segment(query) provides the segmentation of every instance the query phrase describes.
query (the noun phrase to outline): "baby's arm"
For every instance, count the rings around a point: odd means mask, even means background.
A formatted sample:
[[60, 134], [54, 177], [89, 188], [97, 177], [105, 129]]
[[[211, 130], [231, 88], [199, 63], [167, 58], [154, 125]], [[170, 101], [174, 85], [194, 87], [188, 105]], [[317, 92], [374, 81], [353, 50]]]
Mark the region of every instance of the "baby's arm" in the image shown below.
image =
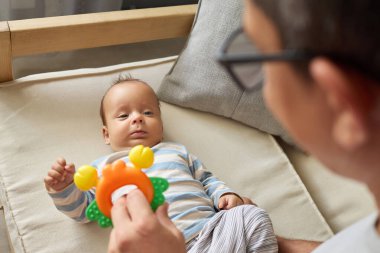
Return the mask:
[[232, 202], [240, 201], [243, 205], [243, 201], [238, 194], [228, 187], [225, 183], [214, 176], [211, 172], [207, 171], [205, 167], [198, 158], [191, 154], [189, 154], [189, 161], [190, 169], [193, 173], [194, 177], [202, 183], [206, 193], [209, 197], [213, 200], [215, 208], [220, 209], [228, 209], [233, 207], [238, 204]]
[[211, 172], [207, 171], [201, 161], [193, 155], [189, 153], [189, 162], [191, 169], [194, 173], [196, 179], [201, 181], [205, 189], [207, 194], [213, 199], [215, 207], [221, 210], [227, 210], [237, 206], [245, 204], [252, 205], [257, 205], [250, 199], [239, 195], [227, 186], [224, 182], [213, 176]]
[[95, 195], [93, 191], [83, 192], [78, 189], [73, 182], [73, 175], [75, 172], [75, 168], [73, 164], [67, 164], [65, 158], [59, 158], [52, 166], [48, 174], [45, 178], [45, 186], [57, 209], [69, 217], [79, 222], [86, 222], [88, 221], [85, 215], [85, 211], [90, 202], [93, 200]]

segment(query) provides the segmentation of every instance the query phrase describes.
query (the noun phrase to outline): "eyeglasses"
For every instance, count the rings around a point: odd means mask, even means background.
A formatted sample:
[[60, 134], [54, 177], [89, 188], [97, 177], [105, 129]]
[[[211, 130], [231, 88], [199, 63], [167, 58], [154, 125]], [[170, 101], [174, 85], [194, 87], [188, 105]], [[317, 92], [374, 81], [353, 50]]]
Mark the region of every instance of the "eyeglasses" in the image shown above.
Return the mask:
[[227, 71], [239, 87], [245, 90], [255, 91], [261, 88], [263, 77], [260, 63], [271, 61], [308, 61], [315, 56], [312, 54], [297, 50], [286, 50], [278, 53], [266, 54], [256, 54], [257, 50], [247, 36], [241, 26], [240, 28], [234, 31], [226, 40], [223, 44], [219, 53], [217, 60]]

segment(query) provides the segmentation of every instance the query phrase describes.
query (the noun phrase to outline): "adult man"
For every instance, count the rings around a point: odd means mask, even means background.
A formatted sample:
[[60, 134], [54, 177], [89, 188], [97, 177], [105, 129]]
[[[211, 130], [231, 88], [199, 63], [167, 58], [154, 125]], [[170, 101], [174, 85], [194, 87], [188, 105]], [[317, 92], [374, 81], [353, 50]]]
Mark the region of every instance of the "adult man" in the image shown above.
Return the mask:
[[[246, 0], [246, 10], [244, 18], [244, 31], [260, 51], [260, 55], [252, 55], [246, 52], [251, 59], [250, 63], [263, 62], [266, 78], [264, 89], [264, 96], [268, 106], [301, 147], [314, 155], [333, 171], [340, 174], [365, 183], [373, 193], [378, 206], [380, 206], [380, 53], [379, 17], [380, 5], [376, 0]], [[133, 245], [140, 245], [141, 252], [184, 252], [183, 240], [181, 236], [168, 220], [163, 206], [156, 215], [149, 212], [140, 192], [136, 191], [128, 197], [127, 208], [123, 199], [112, 209], [115, 228], [111, 237], [110, 252], [130, 252]], [[279, 239], [281, 252], [323, 252], [378, 252], [380, 248], [380, 229], [379, 214], [376, 213], [347, 229], [321, 245], [315, 242]], [[251, 88], [249, 81], [243, 78], [237, 68], [229, 68], [234, 70], [234, 77], [241, 87]], [[230, 38], [227, 44], [225, 62], [226, 66], [232, 66], [236, 61], [229, 61], [228, 48], [234, 44], [234, 38]], [[126, 220], [135, 228], [128, 232], [122, 227]], [[133, 204], [140, 207], [139, 214], [131, 214]], [[169, 240], [173, 246], [165, 245], [165, 251], [156, 248]], [[144, 218], [148, 218], [151, 223], [144, 222]], [[144, 214], [140, 210], [146, 210]]]

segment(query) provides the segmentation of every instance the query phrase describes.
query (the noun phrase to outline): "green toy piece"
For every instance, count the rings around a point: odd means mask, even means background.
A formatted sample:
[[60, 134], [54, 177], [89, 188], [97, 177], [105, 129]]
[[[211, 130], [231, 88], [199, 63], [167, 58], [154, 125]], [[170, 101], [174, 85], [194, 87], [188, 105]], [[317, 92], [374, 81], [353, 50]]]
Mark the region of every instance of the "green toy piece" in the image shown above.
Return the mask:
[[169, 184], [167, 180], [162, 178], [156, 177], [150, 177], [149, 179], [151, 180], [154, 190], [154, 195], [153, 199], [151, 203], [151, 207], [153, 211], [156, 211], [157, 208], [165, 202], [165, 198], [163, 194], [163, 192], [167, 190], [169, 186]]
[[[169, 186], [169, 184], [167, 180], [162, 178], [156, 177], [149, 177], [149, 178], [152, 183], [154, 190], [154, 196], [152, 201], [150, 204], [153, 211], [156, 211], [157, 208], [165, 202], [165, 198], [163, 194], [163, 192], [167, 190]], [[97, 221], [100, 227], [105, 228], [112, 226], [112, 222], [110, 218], [106, 217], [99, 209], [97, 205], [96, 200], [93, 200], [86, 210], [86, 217], [91, 221]]]
[[104, 228], [112, 226], [112, 222], [110, 218], [106, 217], [99, 209], [97, 205], [96, 200], [93, 200], [87, 208], [86, 211], [86, 217], [91, 221], [97, 221], [100, 227]]

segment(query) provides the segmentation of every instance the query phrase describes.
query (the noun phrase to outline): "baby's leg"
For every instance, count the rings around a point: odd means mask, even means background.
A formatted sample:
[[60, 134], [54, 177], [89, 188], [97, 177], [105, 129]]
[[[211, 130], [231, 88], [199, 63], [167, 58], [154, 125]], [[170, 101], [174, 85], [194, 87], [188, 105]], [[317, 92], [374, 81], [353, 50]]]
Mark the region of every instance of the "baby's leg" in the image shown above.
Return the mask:
[[268, 215], [263, 209], [250, 205], [243, 205], [231, 209], [227, 211], [222, 211], [216, 214], [205, 226], [189, 251], [190, 252], [213, 252], [217, 253], [228, 252], [278, 252], [278, 248], [276, 238], [274, 234], [272, 225]]

